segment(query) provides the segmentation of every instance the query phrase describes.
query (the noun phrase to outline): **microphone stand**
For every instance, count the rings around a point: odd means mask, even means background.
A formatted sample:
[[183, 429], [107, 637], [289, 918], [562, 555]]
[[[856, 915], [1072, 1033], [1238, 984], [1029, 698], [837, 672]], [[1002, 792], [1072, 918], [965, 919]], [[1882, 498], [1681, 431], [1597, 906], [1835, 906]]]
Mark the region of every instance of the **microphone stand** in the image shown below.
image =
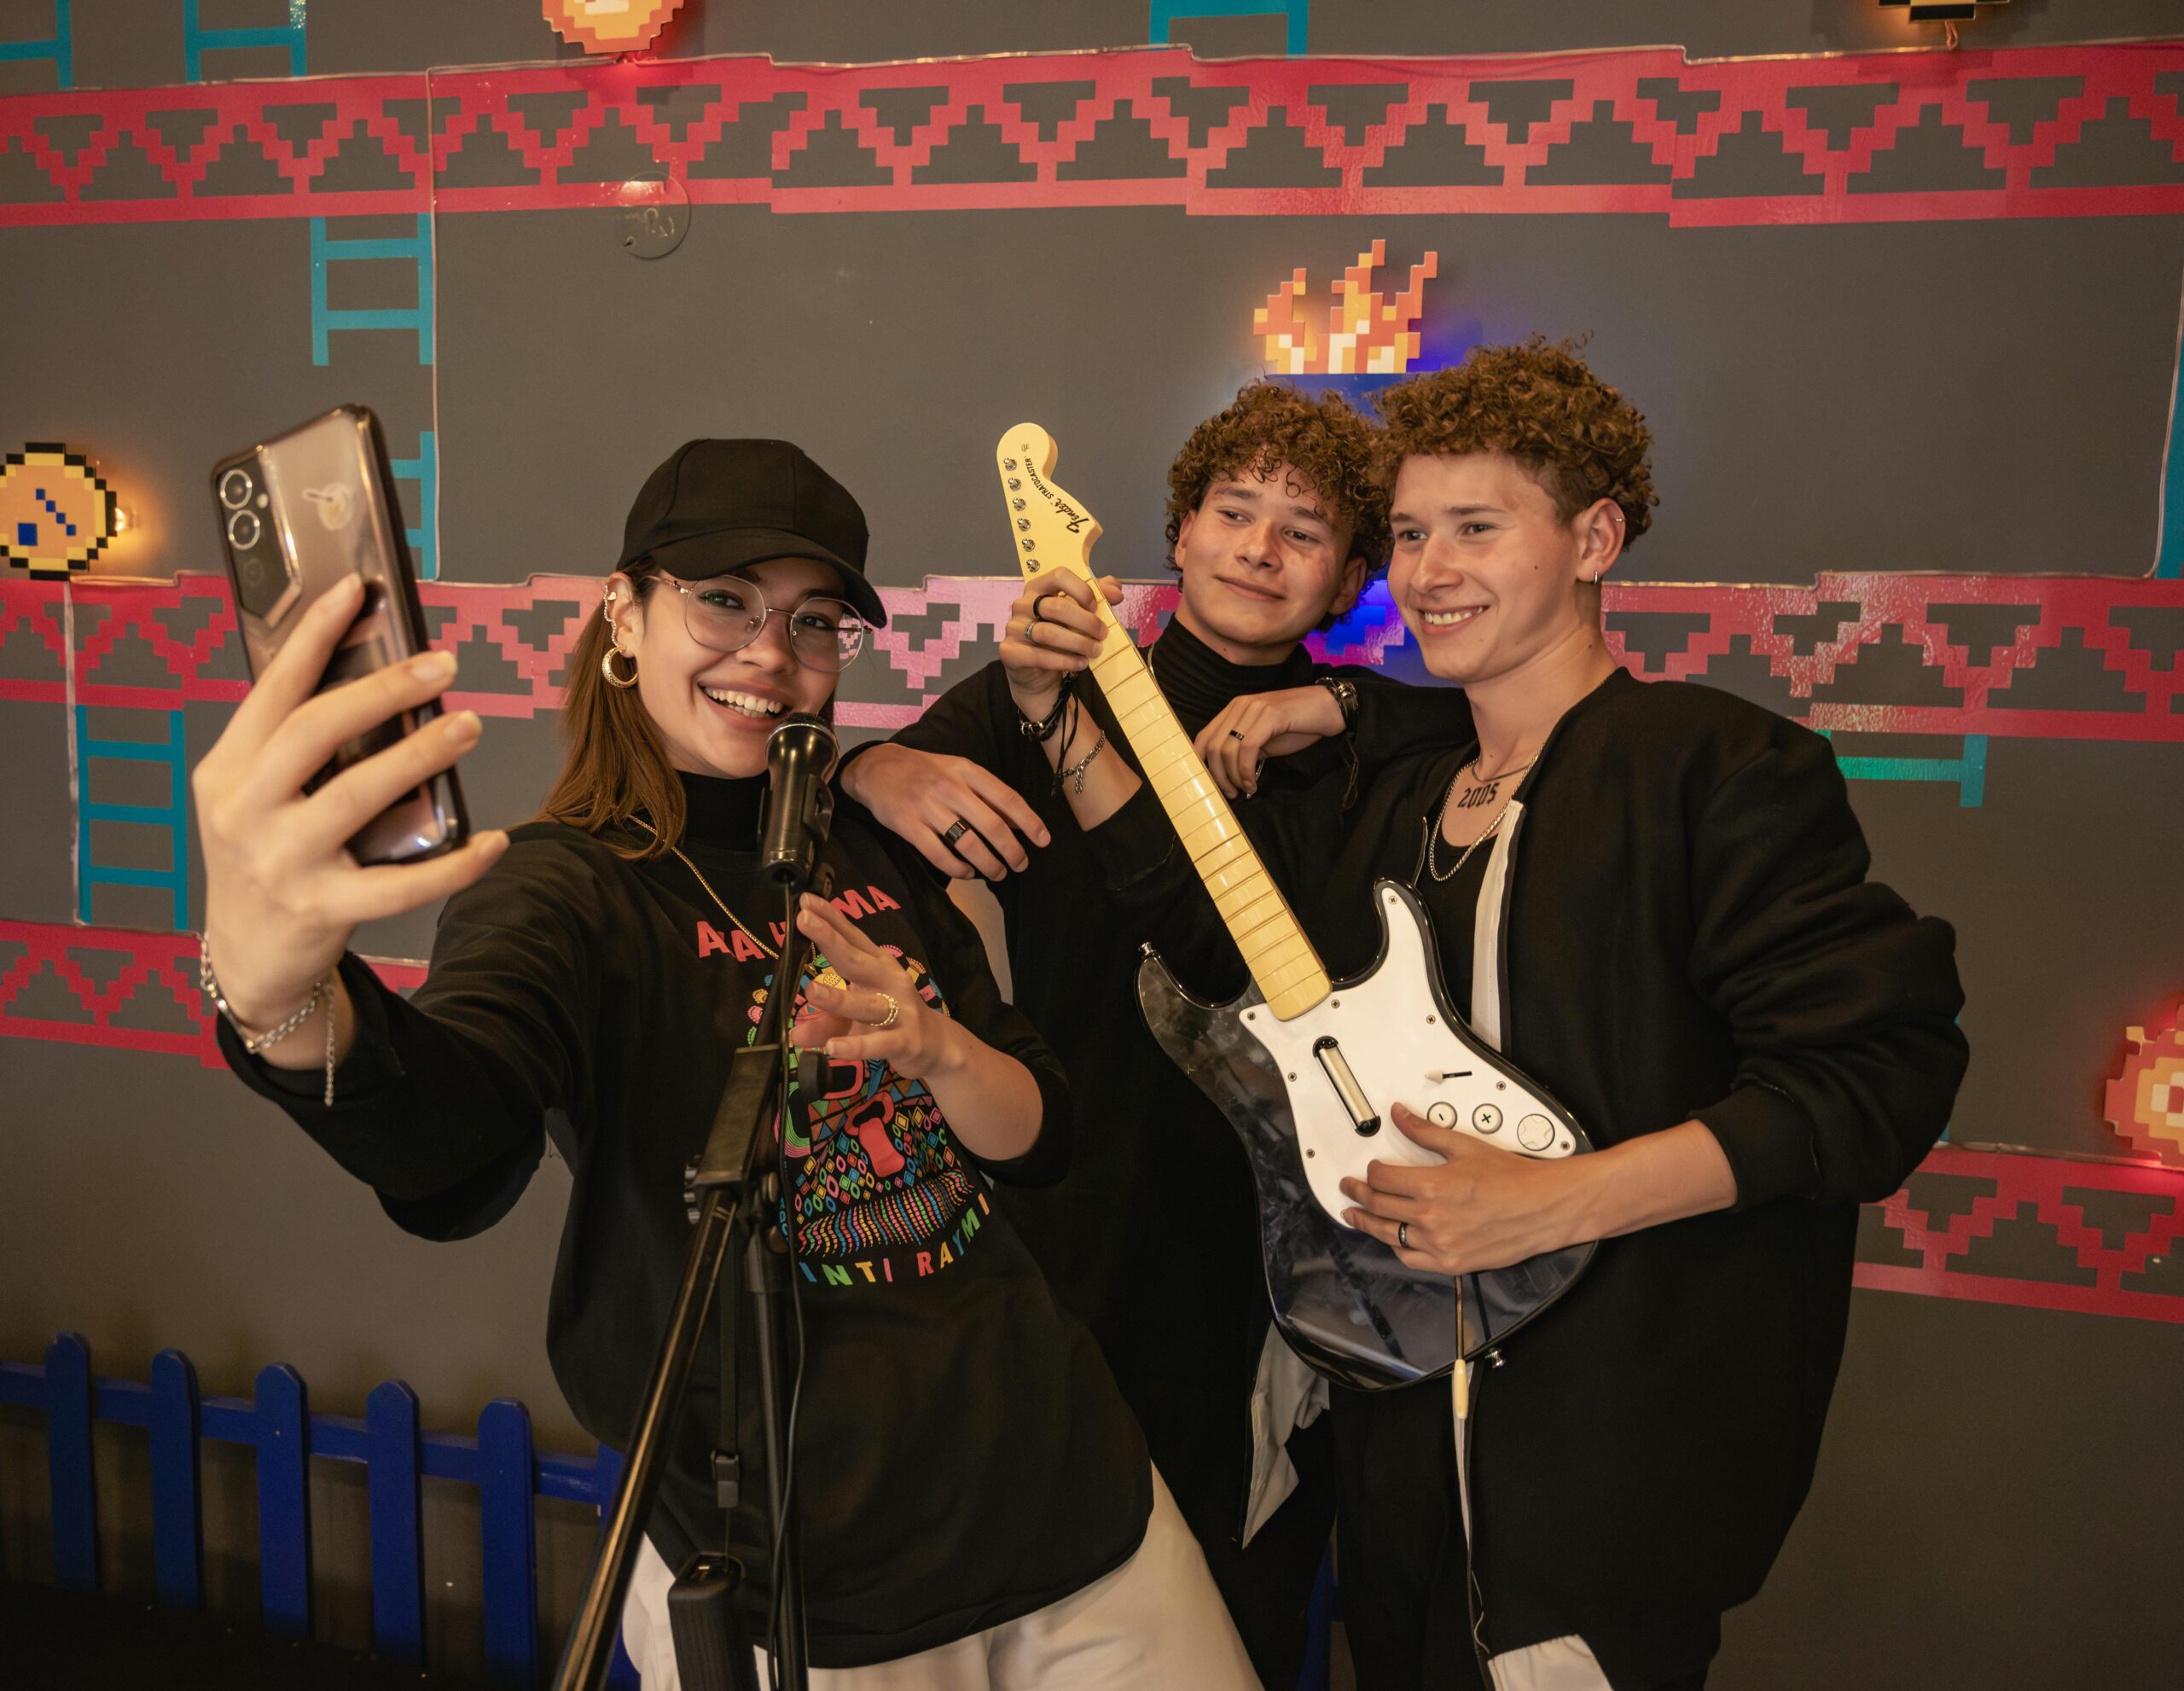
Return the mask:
[[[793, 1294], [793, 1217], [787, 1238], [777, 1222], [783, 1187], [778, 1126], [786, 1101], [784, 1074], [793, 1058], [787, 1041], [801, 970], [811, 946], [795, 922], [799, 896], [812, 880], [814, 862], [831, 819], [831, 805], [821, 804], [798, 859], [771, 867], [786, 892], [786, 932], [754, 1042], [737, 1049], [706, 1148], [686, 1177], [694, 1223], [684, 1271], [644, 1396], [593, 1573], [555, 1682], [555, 1691], [593, 1691], [605, 1682], [638, 1543], [672, 1443], [671, 1430], [714, 1298], [738, 1296], [736, 1258], [753, 1299], [770, 1510], [775, 1531], [775, 1604], [781, 1618], [773, 1676], [776, 1691], [808, 1691], [809, 1663], [799, 1524], [789, 1467], [790, 1419], [797, 1368], [787, 1332]], [[682, 1664], [685, 1691], [755, 1687], [754, 1663], [732, 1624], [727, 1634], [739, 1642], [723, 1664]], [[723, 1558], [728, 1578], [712, 1595], [723, 1604], [730, 1601], [743, 1570]], [[737, 1476], [714, 1474], [724, 1509], [733, 1507]], [[820, 869], [816, 891], [828, 897], [832, 878]]]

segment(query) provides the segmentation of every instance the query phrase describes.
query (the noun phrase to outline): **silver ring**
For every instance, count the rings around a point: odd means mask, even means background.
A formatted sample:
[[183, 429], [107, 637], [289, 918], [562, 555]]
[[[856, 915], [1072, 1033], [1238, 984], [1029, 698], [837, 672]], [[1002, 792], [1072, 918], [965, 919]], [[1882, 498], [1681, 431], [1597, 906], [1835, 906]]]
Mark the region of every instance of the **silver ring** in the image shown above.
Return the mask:
[[1397, 1243], [1398, 1249], [1409, 1249], [1407, 1235], [1408, 1222], [1399, 1223]]
[[944, 844], [952, 848], [961, 837], [970, 831], [970, 826], [967, 821], [959, 818], [941, 836]]
[[872, 1025], [875, 1031], [883, 1031], [894, 1026], [899, 1016], [901, 1004], [892, 995], [883, 992], [880, 995], [888, 1005], [887, 1013], [884, 1019]]

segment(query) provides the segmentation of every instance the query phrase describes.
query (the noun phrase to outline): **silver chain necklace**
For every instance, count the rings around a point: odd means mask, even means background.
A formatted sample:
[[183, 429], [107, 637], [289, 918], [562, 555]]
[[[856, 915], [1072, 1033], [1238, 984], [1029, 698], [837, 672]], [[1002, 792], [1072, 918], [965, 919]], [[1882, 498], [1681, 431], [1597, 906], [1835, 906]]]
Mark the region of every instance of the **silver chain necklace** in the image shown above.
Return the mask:
[[[1486, 828], [1465, 847], [1455, 863], [1444, 872], [1438, 865], [1438, 851], [1448, 812], [1455, 798], [1457, 782], [1452, 781], [1432, 825], [1427, 853], [1428, 874], [1436, 883], [1443, 883], [1460, 874], [1474, 852], [1496, 834], [1513, 799], [1504, 801]], [[1493, 801], [1498, 793], [1500, 782], [1513, 775], [1520, 775], [1533, 766], [1537, 756], [1524, 764], [1499, 771], [1493, 778], [1482, 778], [1479, 768], [1484, 753], [1467, 767], [1474, 785], [1472, 793], [1466, 795], [1463, 809]]]

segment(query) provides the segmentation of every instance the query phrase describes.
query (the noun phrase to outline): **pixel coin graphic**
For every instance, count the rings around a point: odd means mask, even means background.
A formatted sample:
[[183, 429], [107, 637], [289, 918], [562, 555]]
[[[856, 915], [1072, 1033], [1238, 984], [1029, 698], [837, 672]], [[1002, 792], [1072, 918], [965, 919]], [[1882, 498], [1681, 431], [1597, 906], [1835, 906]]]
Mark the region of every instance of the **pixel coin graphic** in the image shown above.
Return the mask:
[[0, 462], [0, 555], [11, 564], [26, 567], [33, 577], [59, 579], [89, 569], [116, 532], [117, 503], [113, 491], [91, 470], [87, 457], [60, 445], [32, 443]]

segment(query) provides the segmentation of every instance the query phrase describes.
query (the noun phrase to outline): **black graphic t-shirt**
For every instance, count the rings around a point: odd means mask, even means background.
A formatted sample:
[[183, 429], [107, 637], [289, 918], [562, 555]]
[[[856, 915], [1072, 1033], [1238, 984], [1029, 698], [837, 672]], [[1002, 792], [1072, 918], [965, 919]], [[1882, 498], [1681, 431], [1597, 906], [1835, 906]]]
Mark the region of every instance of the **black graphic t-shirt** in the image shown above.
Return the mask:
[[[880, 1063], [833, 1063], [794, 1112], [784, 1149], [801, 1257], [798, 1285], [805, 1342], [796, 1456], [814, 1664], [859, 1666], [935, 1647], [1041, 1608], [1120, 1566], [1140, 1543], [1152, 1502], [1143, 1439], [1085, 1330], [1061, 1310], [989, 1190], [989, 1178], [1037, 1184], [1058, 1177], [1069, 1159], [1068, 1101], [1058, 1067], [1028, 1023], [1000, 998], [977, 936], [923, 864], [846, 804], [825, 852], [837, 909], [909, 970], [924, 999], [1030, 1068], [1040, 1087], [1044, 1122], [1034, 1148], [1014, 1163], [985, 1165], [956, 1140], [929, 1089]], [[632, 863], [595, 836], [550, 823], [514, 829], [508, 853], [442, 914], [429, 979], [407, 1002], [351, 957], [343, 965], [359, 1025], [331, 1110], [319, 1103], [319, 1077], [270, 1071], [223, 1037], [231, 1066], [288, 1113], [410, 1231], [442, 1240], [474, 1235], [510, 1209], [551, 1139], [574, 1177], [549, 1314], [548, 1346], [558, 1380], [582, 1424], [610, 1446], [624, 1448], [688, 1251], [682, 1171], [704, 1145], [735, 1048], [755, 1040], [786, 914], [755, 875], [761, 783], [684, 777], [690, 820], [682, 847], [734, 916], [672, 856]], [[718, 1342], [710, 1331], [695, 1363], [649, 1533], [670, 1564], [723, 1537], [706, 1464], [718, 1432]], [[762, 1636], [770, 1585], [755, 1351], [746, 1322], [738, 1347], [745, 1484], [729, 1540], [750, 1568], [745, 1618]], [[833, 971], [814, 954], [797, 991]]]

